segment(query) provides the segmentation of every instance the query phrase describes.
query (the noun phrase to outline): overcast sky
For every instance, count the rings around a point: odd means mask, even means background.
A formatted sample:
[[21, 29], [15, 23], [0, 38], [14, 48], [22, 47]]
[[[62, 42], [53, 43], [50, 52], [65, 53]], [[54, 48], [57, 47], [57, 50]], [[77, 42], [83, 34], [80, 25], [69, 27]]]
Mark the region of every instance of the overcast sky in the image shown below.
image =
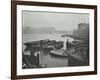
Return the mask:
[[35, 28], [49, 27], [53, 27], [57, 30], [71, 31], [77, 28], [78, 23], [88, 23], [89, 21], [89, 14], [82, 14], [68, 13], [61, 13], [47, 12], [37, 12], [27, 11], [23, 11], [22, 16], [23, 14], [23, 27], [27, 27], [27, 26]]

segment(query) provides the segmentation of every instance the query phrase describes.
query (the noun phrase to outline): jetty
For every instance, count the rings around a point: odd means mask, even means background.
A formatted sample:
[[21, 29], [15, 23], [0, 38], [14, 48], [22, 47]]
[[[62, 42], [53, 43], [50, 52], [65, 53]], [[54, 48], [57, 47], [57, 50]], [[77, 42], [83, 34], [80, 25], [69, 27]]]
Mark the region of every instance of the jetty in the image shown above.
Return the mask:
[[[46, 39], [44, 40], [40, 40], [36, 41], [26, 42], [24, 44], [26, 47], [23, 53], [23, 68], [25, 69], [26, 68], [37, 68], [44, 67], [41, 63], [41, 57], [39, 57], [45, 53], [48, 54], [48, 52], [51, 52], [49, 51], [53, 52], [59, 56], [61, 56], [65, 57], [64, 51], [56, 51], [58, 52], [52, 50], [57, 50], [63, 48], [63, 42], [62, 41], [58, 41]], [[29, 55], [25, 54], [24, 53], [27, 52], [28, 51], [31, 53]], [[60, 53], [64, 55], [59, 55]]]

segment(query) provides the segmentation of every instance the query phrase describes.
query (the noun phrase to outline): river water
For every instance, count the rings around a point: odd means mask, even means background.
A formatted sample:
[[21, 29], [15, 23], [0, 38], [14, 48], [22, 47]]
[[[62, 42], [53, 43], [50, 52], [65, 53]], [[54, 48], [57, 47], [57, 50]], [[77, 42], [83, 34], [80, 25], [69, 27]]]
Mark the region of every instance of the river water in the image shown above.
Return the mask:
[[[64, 46], [63, 49], [66, 49], [66, 42], [68, 38], [71, 43], [74, 39], [69, 37], [62, 37], [60, 36], [64, 34], [59, 33], [55, 33], [53, 34], [24, 34], [23, 37], [23, 43], [28, 42], [42, 40], [47, 39], [59, 41], [63, 41], [64, 42]], [[64, 67], [68, 66], [68, 59], [67, 58], [63, 58], [55, 56], [51, 56], [50, 53], [46, 53], [48, 54], [42, 54], [41, 56], [40, 63], [42, 66], [51, 67]], [[24, 44], [23, 46], [23, 50], [24, 54], [29, 54], [29, 52], [25, 52], [24, 50], [26, 46]]]

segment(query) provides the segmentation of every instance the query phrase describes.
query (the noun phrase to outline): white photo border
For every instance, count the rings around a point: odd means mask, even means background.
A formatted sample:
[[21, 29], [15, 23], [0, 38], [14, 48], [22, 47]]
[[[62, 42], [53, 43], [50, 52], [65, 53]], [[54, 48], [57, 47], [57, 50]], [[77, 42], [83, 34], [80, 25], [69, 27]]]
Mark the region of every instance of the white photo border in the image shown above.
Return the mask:
[[[16, 52], [17, 56], [17, 75], [29, 75], [33, 74], [31, 75], [42, 74], [46, 74], [50, 73], [48, 74], [55, 73], [64, 73], [79, 72], [94, 71], [95, 67], [94, 69], [94, 10], [92, 9], [88, 9], [72, 8], [66, 8], [54, 7], [38, 6], [21, 5], [17, 5], [17, 54]], [[90, 51], [89, 55], [90, 53], [89, 57], [90, 65], [88, 66], [72, 67], [55, 68], [48, 68], [32, 69], [22, 69], [22, 10], [37, 11], [44, 11], [59, 12], [57, 13], [61, 12], [65, 12], [78, 13], [89, 13], [90, 15], [89, 20], [91, 21], [89, 22], [90, 24], [89, 30], [90, 29], [89, 35], [90, 33], [90, 40], [89, 38], [90, 42], [89, 40], [90, 44], [88, 45], [92, 47], [90, 48], [89, 46], [89, 53]]]

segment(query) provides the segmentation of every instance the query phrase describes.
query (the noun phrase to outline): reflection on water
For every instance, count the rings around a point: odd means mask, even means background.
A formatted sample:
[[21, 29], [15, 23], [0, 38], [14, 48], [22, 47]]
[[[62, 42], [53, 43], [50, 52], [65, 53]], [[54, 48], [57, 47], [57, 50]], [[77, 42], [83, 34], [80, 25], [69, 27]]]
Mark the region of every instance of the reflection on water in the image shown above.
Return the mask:
[[49, 53], [48, 52], [45, 56], [45, 54], [41, 55], [42, 57], [41, 62], [42, 66], [43, 66], [46, 67], [44, 66], [51, 67], [61, 67], [68, 66], [68, 59], [67, 58], [57, 57], [59, 56], [54, 56]]

